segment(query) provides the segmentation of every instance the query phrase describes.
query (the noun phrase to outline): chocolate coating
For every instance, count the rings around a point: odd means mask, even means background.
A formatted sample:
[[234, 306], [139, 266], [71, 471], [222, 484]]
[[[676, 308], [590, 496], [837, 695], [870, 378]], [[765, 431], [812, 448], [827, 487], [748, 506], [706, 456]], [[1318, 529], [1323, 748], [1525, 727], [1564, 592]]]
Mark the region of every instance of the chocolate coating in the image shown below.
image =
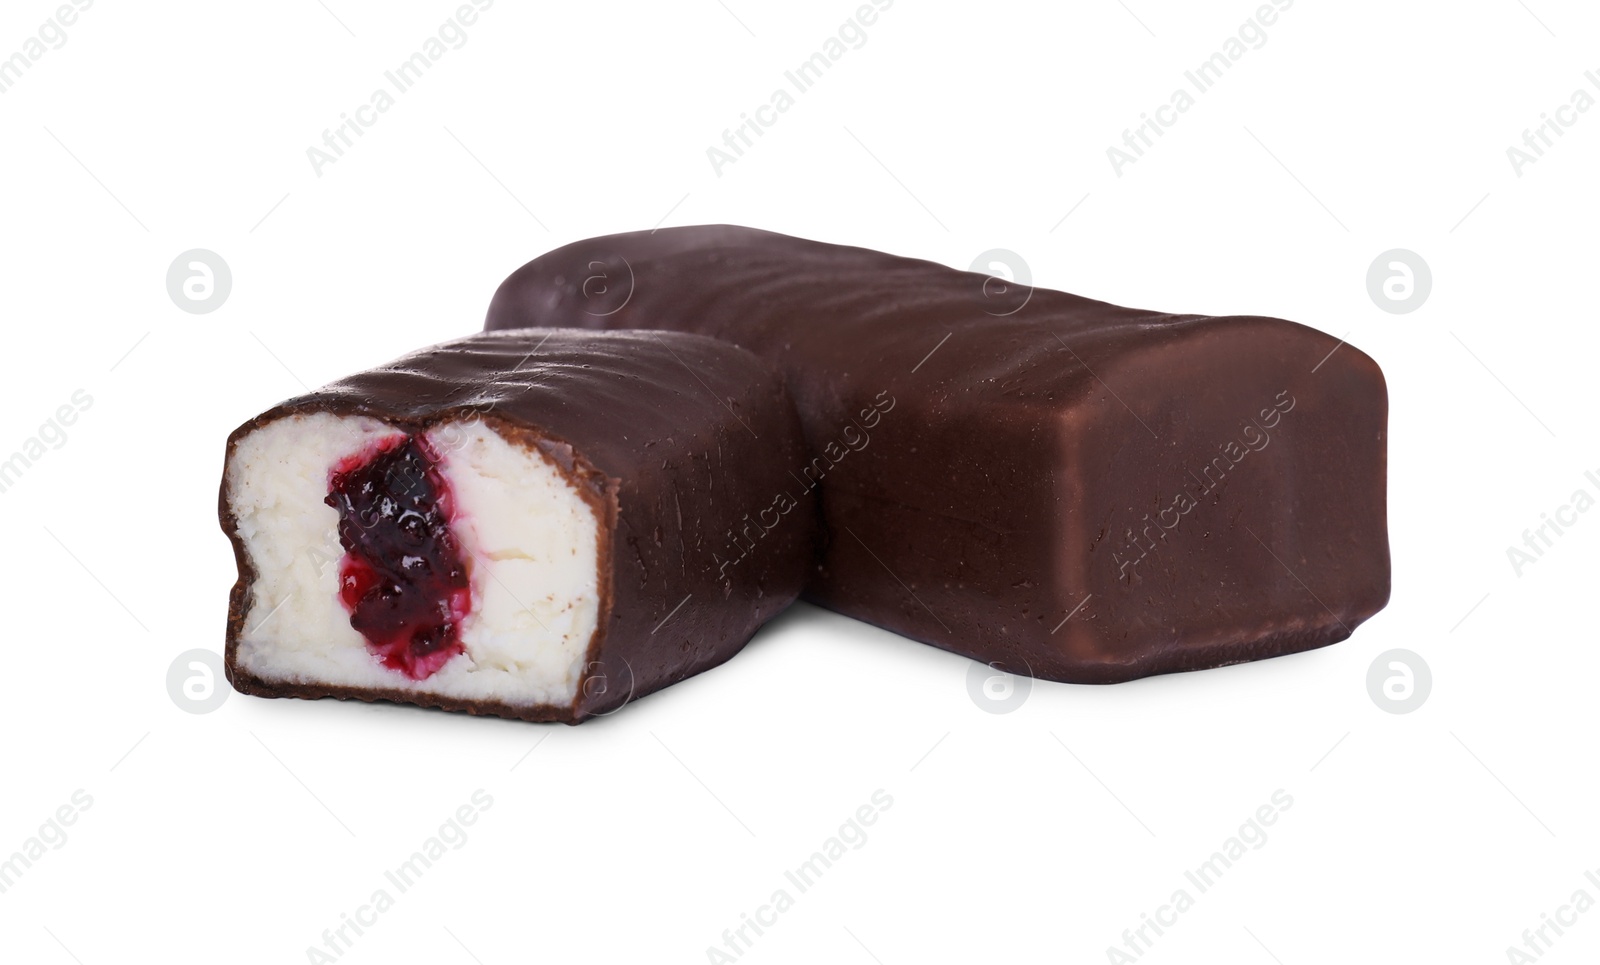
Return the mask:
[[1350, 345], [1294, 322], [1262, 317], [1178, 315], [1120, 307], [1066, 293], [1022, 287], [923, 261], [726, 225], [607, 236], [567, 245], [530, 262], [503, 282], [488, 311], [489, 330], [531, 325], [677, 329], [723, 338], [768, 358], [783, 371], [804, 425], [824, 521], [823, 548], [805, 595], [827, 607], [1014, 672], [1065, 681], [1105, 683], [1276, 656], [1340, 641], [1388, 600], [1390, 571], [1386, 524], [1386, 386], [1376, 362]]
[[[293, 414], [315, 412], [368, 416], [414, 433], [445, 422], [480, 419], [511, 442], [536, 448], [552, 459], [595, 510], [601, 524], [599, 621], [573, 705], [521, 707], [394, 691], [284, 684], [256, 679], [236, 665], [238, 642], [256, 576], [229, 508], [226, 478], [221, 498], [221, 522], [235, 549], [240, 576], [232, 592], [227, 631], [228, 680], [241, 692], [272, 696], [379, 698], [531, 720], [581, 721], [724, 662], [740, 650], [759, 627], [796, 600], [814, 553], [815, 501], [791, 479], [806, 459], [795, 411], [779, 377], [760, 359], [727, 343], [683, 333], [566, 331], [484, 333], [428, 348], [282, 403], [237, 428], [228, 440], [228, 458], [240, 438], [261, 425]], [[782, 494], [794, 503], [747, 543], [734, 537]]]

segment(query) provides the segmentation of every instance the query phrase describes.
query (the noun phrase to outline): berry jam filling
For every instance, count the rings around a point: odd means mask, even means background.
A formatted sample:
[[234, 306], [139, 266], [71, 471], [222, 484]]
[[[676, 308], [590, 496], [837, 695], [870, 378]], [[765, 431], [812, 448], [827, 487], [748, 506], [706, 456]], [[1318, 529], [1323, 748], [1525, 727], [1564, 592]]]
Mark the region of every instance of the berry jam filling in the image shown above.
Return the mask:
[[448, 484], [437, 468], [438, 458], [425, 440], [409, 436], [394, 436], [367, 453], [343, 459], [330, 476], [330, 492], [324, 501], [339, 512], [339, 539], [346, 552], [340, 562], [340, 598], [350, 614], [351, 626], [364, 636], [369, 648], [387, 666], [416, 681], [428, 678], [464, 649], [458, 634], [471, 600], [466, 556], [451, 530], [452, 509]]

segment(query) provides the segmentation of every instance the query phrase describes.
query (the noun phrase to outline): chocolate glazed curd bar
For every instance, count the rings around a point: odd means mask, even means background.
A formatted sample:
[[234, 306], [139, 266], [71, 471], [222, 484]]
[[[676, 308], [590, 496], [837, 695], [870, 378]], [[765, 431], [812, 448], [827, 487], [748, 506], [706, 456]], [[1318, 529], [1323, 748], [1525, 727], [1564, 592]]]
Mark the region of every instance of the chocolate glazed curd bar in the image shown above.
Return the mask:
[[1353, 347], [1309, 327], [1269, 317], [1176, 315], [1124, 308], [1057, 291], [1019, 287], [933, 263], [736, 227], [706, 225], [595, 238], [549, 252], [509, 276], [487, 313], [489, 330], [540, 324], [688, 330], [744, 346], [780, 366], [799, 411], [812, 458], [800, 475], [820, 495], [823, 547], [805, 594], [820, 605], [1013, 672], [1066, 681], [1103, 683], [1271, 657], [1336, 643], [1387, 603], [1390, 575], [1386, 522], [1386, 386], [1376, 362]]
[[226, 670], [236, 690], [267, 696], [381, 699], [522, 719], [578, 722], [722, 663], [797, 597], [814, 553], [815, 500], [792, 479], [807, 464], [800, 425], [779, 377], [756, 357], [728, 343], [684, 333], [529, 331], [482, 334], [429, 348], [283, 403], [239, 427], [229, 438], [219, 512], [239, 565], [227, 626]]

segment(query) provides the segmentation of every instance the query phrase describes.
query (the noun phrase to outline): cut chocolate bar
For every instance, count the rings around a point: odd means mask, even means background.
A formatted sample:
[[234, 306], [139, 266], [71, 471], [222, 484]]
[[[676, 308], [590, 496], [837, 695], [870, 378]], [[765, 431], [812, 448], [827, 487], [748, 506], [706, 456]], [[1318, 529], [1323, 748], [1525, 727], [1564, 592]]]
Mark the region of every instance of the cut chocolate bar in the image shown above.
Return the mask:
[[235, 689], [259, 695], [383, 699], [531, 720], [581, 721], [724, 662], [797, 597], [814, 553], [815, 500], [793, 480], [806, 464], [800, 425], [779, 377], [762, 361], [733, 345], [688, 333], [532, 331], [478, 335], [427, 349], [281, 404], [236, 429], [228, 443], [219, 511], [239, 564], [227, 628], [226, 669]]
[[1017, 673], [1074, 682], [1109, 682], [1275, 656], [1335, 643], [1384, 606], [1390, 593], [1385, 494], [1386, 387], [1377, 364], [1354, 347], [1306, 326], [1267, 317], [1175, 315], [1130, 309], [890, 255], [726, 225], [599, 237], [553, 251], [524, 266], [502, 284], [488, 312], [490, 330], [531, 324], [678, 329], [722, 338], [763, 355], [782, 369], [800, 413], [812, 457], [801, 476], [821, 494], [825, 547], [805, 594], [824, 606]]

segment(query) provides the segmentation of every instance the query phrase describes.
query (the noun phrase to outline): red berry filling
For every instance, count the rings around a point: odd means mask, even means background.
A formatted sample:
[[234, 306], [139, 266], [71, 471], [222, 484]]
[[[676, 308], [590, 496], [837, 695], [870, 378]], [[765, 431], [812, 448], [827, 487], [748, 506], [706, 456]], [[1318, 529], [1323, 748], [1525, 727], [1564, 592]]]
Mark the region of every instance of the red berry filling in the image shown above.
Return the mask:
[[449, 526], [453, 517], [449, 487], [438, 467], [438, 458], [424, 439], [399, 435], [383, 441], [373, 451], [342, 460], [330, 476], [330, 492], [324, 501], [339, 512], [338, 534], [346, 553], [340, 562], [340, 598], [350, 613], [351, 626], [365, 637], [369, 649], [387, 666], [414, 680], [427, 679], [463, 649], [459, 629], [470, 609], [471, 595], [466, 556]]

